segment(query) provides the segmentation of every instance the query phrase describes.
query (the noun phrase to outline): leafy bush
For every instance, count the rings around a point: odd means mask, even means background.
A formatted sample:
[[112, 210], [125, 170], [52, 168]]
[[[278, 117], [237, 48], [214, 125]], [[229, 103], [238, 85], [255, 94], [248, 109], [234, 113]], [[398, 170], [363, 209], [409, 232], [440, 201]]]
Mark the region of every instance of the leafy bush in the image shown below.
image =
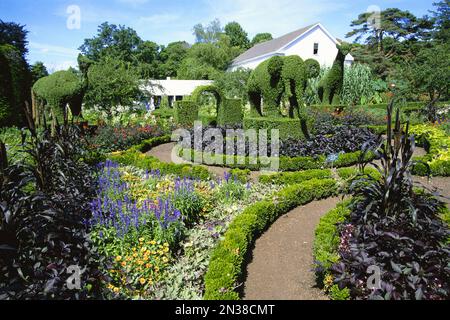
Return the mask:
[[[90, 214], [88, 202], [95, 194], [92, 170], [81, 161], [84, 151], [77, 129], [73, 127], [64, 127], [57, 130], [56, 135], [52, 136], [48, 127], [40, 134], [36, 133], [30, 121], [31, 131], [31, 139], [24, 145], [24, 150], [33, 161], [8, 165], [4, 145], [1, 143], [0, 162], [0, 229], [0, 259], [1, 263], [0, 286], [0, 298], [5, 299], [84, 299], [100, 297], [100, 276], [98, 269], [99, 258], [96, 249], [90, 240], [84, 221]], [[81, 276], [81, 290], [69, 290], [66, 283], [70, 266], [77, 266], [84, 270]]]
[[194, 123], [198, 118], [198, 111], [199, 106], [196, 102], [187, 100], [183, 100], [175, 102], [175, 122], [181, 126], [186, 127], [193, 127]]
[[125, 150], [130, 147], [139, 143], [143, 140], [163, 135], [162, 130], [153, 125], [147, 125], [145, 126], [128, 126], [124, 127], [118, 126], [103, 126], [99, 127], [93, 136], [88, 139], [92, 148], [98, 151], [107, 153], [116, 151]]
[[301, 122], [299, 119], [279, 118], [269, 118], [257, 117], [255, 118], [249, 117], [243, 119], [243, 126], [245, 130], [253, 129], [258, 132], [260, 129], [267, 130], [270, 135], [270, 130], [275, 129], [279, 130], [280, 139], [284, 139], [289, 138], [305, 140], [305, 137], [301, 129]]
[[[397, 109], [395, 125], [392, 131], [391, 120], [393, 104], [388, 109], [387, 142], [380, 141], [377, 153], [383, 165], [378, 169], [382, 178], [364, 177], [359, 180], [365, 182], [365, 186], [353, 189], [354, 199], [351, 206], [351, 213], [346, 225], [340, 225], [339, 262], [332, 266], [330, 270], [339, 289], [349, 288], [351, 298], [374, 299], [446, 299], [450, 292], [449, 282], [450, 273], [447, 267], [449, 262], [449, 248], [447, 243], [450, 228], [439, 218], [446, 205], [424, 192], [418, 192], [414, 190], [410, 171], [413, 164], [411, 160], [415, 145], [414, 136], [409, 136], [409, 123], [403, 129], [400, 124], [399, 113]], [[381, 271], [381, 286], [375, 289], [369, 289], [366, 285], [368, 277], [367, 271], [370, 266], [377, 266]]]

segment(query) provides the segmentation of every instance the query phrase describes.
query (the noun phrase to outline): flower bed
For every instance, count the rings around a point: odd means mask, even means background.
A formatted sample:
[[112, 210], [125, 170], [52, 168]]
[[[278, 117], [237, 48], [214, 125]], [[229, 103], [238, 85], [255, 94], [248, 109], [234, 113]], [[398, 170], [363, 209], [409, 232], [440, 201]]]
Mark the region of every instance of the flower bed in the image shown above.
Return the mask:
[[[226, 230], [229, 223], [245, 206], [262, 198], [261, 186], [253, 186], [248, 183], [241, 183], [237, 177], [226, 174], [224, 178], [216, 181], [185, 178], [172, 175], [164, 175], [160, 170], [148, 171], [107, 161], [99, 167], [97, 198], [91, 202], [92, 217], [85, 222], [92, 229], [91, 236], [105, 262], [103, 271], [109, 275], [106, 285], [109, 298], [184, 299], [199, 299], [203, 293], [203, 277], [210, 254], [220, 237]], [[266, 186], [263, 191], [268, 193], [278, 190], [276, 186]]]

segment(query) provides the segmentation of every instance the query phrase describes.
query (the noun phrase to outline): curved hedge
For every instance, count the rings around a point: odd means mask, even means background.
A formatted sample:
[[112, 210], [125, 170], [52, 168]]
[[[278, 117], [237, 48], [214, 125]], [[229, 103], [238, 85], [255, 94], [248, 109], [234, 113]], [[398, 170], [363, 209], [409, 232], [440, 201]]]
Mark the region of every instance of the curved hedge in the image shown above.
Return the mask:
[[335, 180], [331, 179], [318, 180], [314, 179], [303, 183], [289, 186], [278, 192], [265, 200], [256, 203], [246, 208], [230, 225], [222, 240], [213, 252], [211, 258], [205, 278], [205, 292], [204, 299], [209, 300], [239, 300], [239, 294], [236, 289], [238, 283], [241, 279], [245, 265], [245, 258], [249, 249], [259, 235], [280, 216], [301, 205], [317, 200], [330, 197], [337, 194], [337, 184]]
[[[316, 169], [321, 169], [332, 166], [327, 161], [326, 157], [322, 155], [316, 158], [310, 157], [291, 157], [279, 156], [279, 171], [296, 171]], [[246, 156], [245, 157], [233, 155], [217, 155], [216, 158], [222, 160], [221, 164], [217, 164], [217, 166], [232, 168], [245, 169], [256, 171], [267, 168], [266, 164], [262, 163], [258, 157], [255, 164], [251, 163], [251, 160], [255, 160], [254, 158]], [[353, 153], [340, 154], [337, 159], [333, 164], [334, 168], [346, 167], [358, 164], [361, 156], [361, 150]], [[202, 159], [204, 158], [202, 153], [191, 149], [180, 149], [179, 155], [185, 160], [193, 162], [197, 159]], [[365, 158], [366, 162], [374, 158], [374, 154], [368, 153]], [[264, 158], [269, 161], [273, 158]], [[186, 156], [187, 153], [191, 156]], [[240, 162], [244, 162], [241, 165]]]
[[348, 206], [351, 200], [347, 200], [338, 204], [336, 208], [330, 211], [320, 219], [320, 221], [315, 231], [315, 238], [313, 248], [313, 255], [315, 263], [315, 270], [318, 283], [321, 287], [325, 287], [329, 292], [331, 300], [345, 300], [349, 298], [349, 293], [347, 288], [342, 290], [336, 285], [332, 285], [327, 278], [329, 277], [327, 270], [334, 264], [338, 262], [340, 258], [338, 251], [340, 240], [339, 232], [337, 225], [344, 222], [350, 216], [350, 210]]

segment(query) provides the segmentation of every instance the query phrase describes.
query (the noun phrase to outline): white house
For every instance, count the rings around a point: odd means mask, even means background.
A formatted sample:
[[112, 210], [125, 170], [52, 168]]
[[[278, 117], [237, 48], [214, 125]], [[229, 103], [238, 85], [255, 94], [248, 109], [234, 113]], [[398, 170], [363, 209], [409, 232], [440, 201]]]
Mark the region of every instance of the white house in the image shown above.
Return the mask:
[[[312, 58], [318, 61], [321, 66], [331, 67], [337, 55], [338, 51], [336, 45], [340, 43], [337, 39], [330, 34], [321, 23], [317, 23], [295, 31], [278, 38], [256, 45], [239, 56], [233, 62], [229, 69], [232, 71], [242, 68], [254, 69], [262, 62], [276, 55], [283, 56], [298, 55], [304, 60]], [[346, 57], [345, 65], [351, 65], [354, 59], [349, 53]]]
[[153, 110], [159, 107], [162, 97], [168, 97], [169, 102], [169, 106], [173, 106], [174, 101], [182, 100], [183, 97], [191, 95], [196, 88], [200, 86], [210, 85], [214, 81], [206, 80], [173, 80], [169, 78], [165, 80], [150, 80], [142, 90], [149, 92], [150, 96], [151, 95], [149, 108]]

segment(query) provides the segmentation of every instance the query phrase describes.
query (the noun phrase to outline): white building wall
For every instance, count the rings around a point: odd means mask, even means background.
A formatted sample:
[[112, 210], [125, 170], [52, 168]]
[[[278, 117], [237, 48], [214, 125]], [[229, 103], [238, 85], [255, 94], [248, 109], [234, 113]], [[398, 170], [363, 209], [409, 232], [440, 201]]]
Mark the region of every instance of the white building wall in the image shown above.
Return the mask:
[[[281, 51], [287, 56], [292, 55], [296, 55], [300, 56], [304, 61], [311, 58], [317, 60], [321, 66], [331, 67], [334, 62], [338, 52], [338, 50], [336, 47], [336, 43], [318, 26], [311, 31], [297, 40], [287, 48]], [[314, 55], [314, 46], [315, 42], [319, 44], [319, 50], [317, 55]]]

